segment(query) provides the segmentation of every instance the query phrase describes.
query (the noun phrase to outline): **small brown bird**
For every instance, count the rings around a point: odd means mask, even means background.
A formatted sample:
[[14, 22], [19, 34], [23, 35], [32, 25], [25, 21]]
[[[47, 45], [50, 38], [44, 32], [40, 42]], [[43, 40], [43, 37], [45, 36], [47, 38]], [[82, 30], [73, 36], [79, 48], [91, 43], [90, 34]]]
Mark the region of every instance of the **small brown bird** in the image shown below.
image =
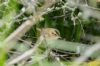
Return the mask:
[[41, 28], [40, 35], [41, 35], [46, 39], [57, 39], [61, 38], [60, 35], [60, 33], [57, 29], [53, 28], [43, 28], [42, 30]]

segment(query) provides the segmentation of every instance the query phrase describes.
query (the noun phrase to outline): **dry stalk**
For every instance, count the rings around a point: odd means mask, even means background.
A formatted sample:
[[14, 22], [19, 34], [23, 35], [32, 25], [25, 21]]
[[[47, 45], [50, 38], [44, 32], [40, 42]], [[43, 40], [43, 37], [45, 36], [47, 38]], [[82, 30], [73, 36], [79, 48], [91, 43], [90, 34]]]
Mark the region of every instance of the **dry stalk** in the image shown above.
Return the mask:
[[40, 8], [38, 9], [36, 13], [35, 13], [33, 18], [24, 22], [21, 26], [18, 26], [20, 27], [16, 29], [11, 35], [6, 38], [4, 42], [5, 46], [5, 48], [4, 46], [5, 50], [9, 51], [13, 45], [14, 43], [15, 42], [19, 39], [17, 38], [21, 38], [30, 28], [36, 24], [41, 20], [42, 16], [47, 10], [47, 9], [57, 1], [53, 0], [45, 0], [45, 4]]
[[36, 43], [34, 47], [24, 53], [16, 58], [15, 58], [12, 60], [8, 62], [7, 62], [6, 66], [10, 66], [23, 60], [29, 58], [33, 53], [34, 55], [34, 53], [38, 48], [41, 43], [42, 45], [42, 41], [45, 39], [43, 38], [45, 37], [41, 36], [40, 37]]
[[78, 66], [85, 61], [86, 61], [89, 56], [90, 56], [96, 51], [100, 50], [100, 43], [96, 43], [96, 44], [88, 48], [83, 54], [84, 55], [82, 55], [78, 58], [77, 58], [74, 60], [75, 64], [70, 65], [72, 66]]
[[[4, 41], [6, 46], [5, 50], [9, 51], [11, 48], [11, 44], [12, 46], [14, 41], [15, 43], [18, 39], [19, 38], [23, 36], [32, 26], [39, 22], [39, 20], [43, 17], [41, 16], [45, 13], [43, 12], [46, 12], [47, 8], [48, 8], [57, 1], [53, 0], [45, 0], [45, 2], [44, 6], [39, 9], [35, 14], [33, 18], [30, 20], [28, 20], [25, 22], [15, 31]], [[7, 66], [11, 66], [13, 64], [18, 63], [18, 62], [30, 57], [33, 53], [34, 55], [34, 53], [37, 49], [38, 47], [44, 39], [43, 40], [43, 36], [40, 36], [39, 41], [38, 39], [34, 47], [24, 53], [11, 61], [7, 63]], [[8, 43], [8, 44], [7, 45], [7, 43]], [[10, 45], [10, 46], [9, 47], [9, 45]]]

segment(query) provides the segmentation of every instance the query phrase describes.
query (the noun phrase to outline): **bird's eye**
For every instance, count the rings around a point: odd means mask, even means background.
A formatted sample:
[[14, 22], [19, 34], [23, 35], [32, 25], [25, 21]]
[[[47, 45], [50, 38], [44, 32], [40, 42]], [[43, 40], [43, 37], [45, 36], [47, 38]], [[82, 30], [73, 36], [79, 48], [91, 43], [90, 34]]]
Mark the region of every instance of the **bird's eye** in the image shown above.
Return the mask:
[[57, 36], [57, 34], [53, 32], [51, 33], [56, 36]]

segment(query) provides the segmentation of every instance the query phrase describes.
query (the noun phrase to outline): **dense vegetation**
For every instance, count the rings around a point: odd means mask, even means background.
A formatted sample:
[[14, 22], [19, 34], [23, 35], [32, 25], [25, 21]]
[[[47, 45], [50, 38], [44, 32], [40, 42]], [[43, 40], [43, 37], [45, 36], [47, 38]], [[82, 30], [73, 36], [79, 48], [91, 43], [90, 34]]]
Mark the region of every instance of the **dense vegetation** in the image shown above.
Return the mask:
[[[99, 49], [100, 43], [100, 1], [98, 0], [0, 0], [0, 66], [70, 66], [74, 64], [74, 66], [75, 66], [76, 63], [76, 66], [88, 66], [92, 65], [95, 66], [100, 65], [99, 60], [100, 62], [100, 51], [99, 53], [100, 47]], [[84, 58], [83, 60], [80, 58]], [[90, 53], [88, 54], [85, 53]]]

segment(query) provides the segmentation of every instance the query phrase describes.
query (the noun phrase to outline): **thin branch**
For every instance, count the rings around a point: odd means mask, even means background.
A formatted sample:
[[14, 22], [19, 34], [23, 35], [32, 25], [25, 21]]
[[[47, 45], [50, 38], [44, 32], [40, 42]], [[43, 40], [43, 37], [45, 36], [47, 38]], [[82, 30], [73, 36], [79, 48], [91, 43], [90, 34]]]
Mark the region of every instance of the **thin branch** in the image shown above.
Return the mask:
[[96, 51], [100, 50], [100, 43], [98, 43], [94, 45], [93, 46], [88, 48], [80, 57], [74, 60], [74, 62], [75, 62], [77, 63], [70, 65], [73, 66], [79, 66], [82, 62], [86, 61], [88, 57], [89, 57]]
[[48, 8], [56, 2], [55, 0], [45, 0], [45, 5], [44, 3], [43, 7], [39, 8], [36, 13], [35, 13], [33, 18], [29, 20], [28, 20], [25, 22], [20, 26], [19, 27], [19, 28], [14, 31], [7, 39], [5, 39], [4, 43], [6, 48], [7, 49], [4, 49], [8, 51], [12, 46], [13, 42], [16, 42], [18, 39], [19, 38], [23, 36], [32, 26], [36, 24], [41, 20], [42, 16], [47, 10], [47, 8]]
[[38, 48], [40, 44], [42, 44], [43, 39], [44, 40], [43, 36], [40, 36], [40, 37], [36, 43], [34, 47], [24, 53], [16, 58], [15, 58], [11, 61], [7, 63], [7, 66], [10, 66], [21, 61], [21, 60], [29, 58], [33, 53], [34, 55], [34, 53]]

